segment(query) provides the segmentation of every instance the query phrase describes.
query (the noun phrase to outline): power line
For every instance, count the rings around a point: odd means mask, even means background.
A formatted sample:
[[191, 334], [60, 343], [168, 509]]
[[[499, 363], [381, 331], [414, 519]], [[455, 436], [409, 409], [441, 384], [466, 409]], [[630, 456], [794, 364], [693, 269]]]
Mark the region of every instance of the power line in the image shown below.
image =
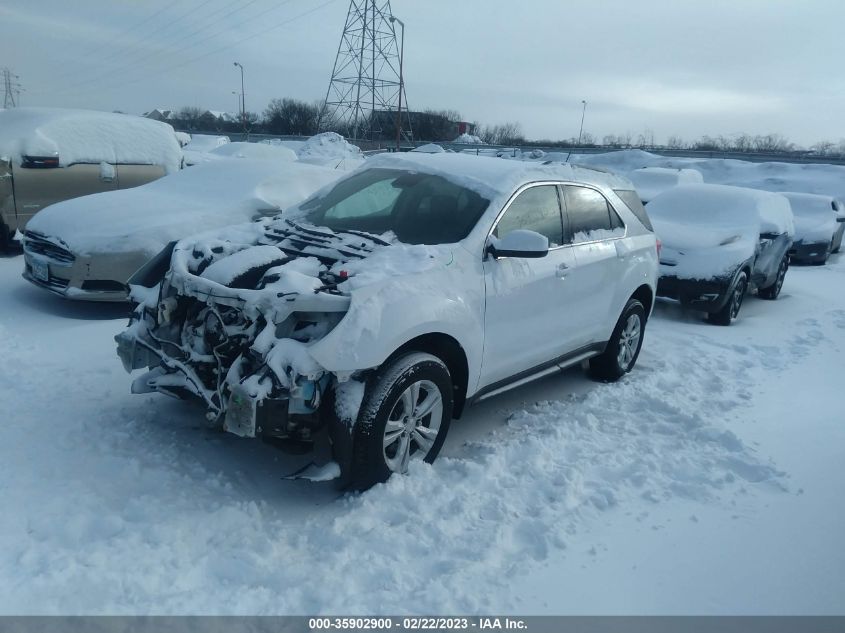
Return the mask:
[[[132, 50], [132, 45], [127, 45], [123, 51], [115, 53], [109, 52], [109, 59], [113, 61], [117, 59], [124, 58], [118, 67], [106, 70], [94, 76], [75, 82], [52, 93], [59, 93], [74, 91], [79, 87], [87, 85], [126, 69], [139, 61], [145, 59], [144, 54], [147, 50]], [[159, 38], [164, 34], [170, 32], [173, 28], [178, 26], [192, 14], [206, 6], [214, 0], [201, 0], [198, 4], [190, 7], [185, 11], [169, 20], [161, 29], [155, 31], [155, 25], [149, 35], [154, 34]], [[65, 76], [65, 79], [79, 76], [89, 71], [80, 70]], [[159, 11], [156, 15], [161, 14], [165, 9], [172, 8], [179, 0]], [[220, 8], [213, 12], [212, 15], [230, 7], [225, 4]], [[105, 49], [105, 47], [94, 47], [94, 51]], [[152, 55], [159, 55], [161, 51], [155, 51]], [[130, 27], [129, 32], [136, 27]], [[152, 16], [143, 22], [149, 21]], [[137, 57], [140, 52], [141, 57]]]
[[[167, 69], [168, 71], [177, 69], [196, 62], [212, 55], [234, 47], [246, 41], [254, 38], [291, 23], [318, 11], [339, 0], [328, 0], [319, 5], [297, 15], [254, 32], [234, 42], [216, 48], [202, 54], [183, 61], [177, 64], [169, 65]], [[159, 70], [145, 73], [134, 78], [122, 80], [112, 84], [113, 87], [131, 84], [161, 74]], [[245, 23], [259, 16], [253, 16], [253, 17], [239, 24]], [[61, 92], [67, 92], [67, 90], [62, 90]], [[278, 5], [272, 8], [278, 8]]]

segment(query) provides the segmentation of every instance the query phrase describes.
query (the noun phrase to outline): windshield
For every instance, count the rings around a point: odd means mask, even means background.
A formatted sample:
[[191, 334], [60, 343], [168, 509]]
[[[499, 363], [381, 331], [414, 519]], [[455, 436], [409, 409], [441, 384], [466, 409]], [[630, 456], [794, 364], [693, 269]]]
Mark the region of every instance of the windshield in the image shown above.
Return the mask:
[[341, 182], [325, 195], [308, 201], [301, 206], [309, 222], [335, 230], [354, 230], [377, 234], [393, 232], [399, 241], [409, 244], [435, 245], [458, 242], [466, 237], [490, 202], [473, 191], [435, 175], [388, 169], [369, 169], [353, 175]]

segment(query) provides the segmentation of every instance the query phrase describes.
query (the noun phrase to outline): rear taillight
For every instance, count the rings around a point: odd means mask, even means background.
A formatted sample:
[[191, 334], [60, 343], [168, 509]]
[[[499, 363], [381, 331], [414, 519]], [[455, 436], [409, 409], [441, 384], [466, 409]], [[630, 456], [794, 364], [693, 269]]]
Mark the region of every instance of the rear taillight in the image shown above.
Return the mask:
[[658, 239], [656, 239], [656, 249], [658, 257], [659, 258], [661, 252], [662, 246], [662, 242]]

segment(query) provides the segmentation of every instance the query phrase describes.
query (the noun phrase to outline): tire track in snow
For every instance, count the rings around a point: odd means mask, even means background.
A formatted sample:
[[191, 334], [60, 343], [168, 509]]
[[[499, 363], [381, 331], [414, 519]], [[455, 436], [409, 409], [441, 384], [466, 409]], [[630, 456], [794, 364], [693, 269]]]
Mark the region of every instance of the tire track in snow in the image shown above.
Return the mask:
[[[635, 511], [678, 498], [721, 504], [742, 503], [749, 493], [786, 490], [787, 476], [745, 443], [733, 429], [743, 423], [760, 377], [811, 356], [794, 353], [794, 347], [808, 349], [825, 341], [812, 334], [819, 324], [799, 321], [785, 347], [725, 343], [655, 318], [650, 327], [646, 350], [635, 372], [615, 385], [597, 385], [585, 395], [541, 403], [512, 415], [507, 426], [465, 447], [462, 457], [441, 459], [433, 466], [413, 462], [410, 475], [289, 519], [284, 497], [293, 488], [279, 481], [280, 497], [260, 501], [247, 478], [218, 468], [247, 469], [224, 452], [236, 444], [219, 441], [220, 459], [209, 459], [202, 431], [188, 429], [185, 420], [198, 411], [188, 410], [173, 430], [167, 418], [182, 417], [169, 401], [152, 397], [127, 397], [110, 404], [72, 431], [74, 447], [81, 450], [87, 436], [97, 457], [89, 471], [71, 475], [43, 512], [29, 512], [24, 532], [8, 532], [14, 543], [0, 560], [5, 578], [16, 578], [0, 602], [0, 610], [50, 609], [56, 612], [164, 613], [453, 612], [504, 612], [517, 607], [505, 599], [513, 575], [524, 574], [556, 552], [578, 544], [593, 521], [607, 511]], [[193, 431], [198, 437], [193, 446], [181, 444]], [[49, 606], [37, 597], [51, 595]], [[821, 315], [824, 322], [842, 315]]]

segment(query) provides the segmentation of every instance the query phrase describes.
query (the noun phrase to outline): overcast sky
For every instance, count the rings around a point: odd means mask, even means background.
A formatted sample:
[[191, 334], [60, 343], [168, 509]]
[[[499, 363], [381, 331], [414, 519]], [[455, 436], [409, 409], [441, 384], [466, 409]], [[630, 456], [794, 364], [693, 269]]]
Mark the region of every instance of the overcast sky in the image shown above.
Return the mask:
[[[845, 138], [845, 2], [837, 0], [392, 0], [392, 11], [406, 23], [405, 68], [406, 93], [412, 109], [457, 109], [465, 120], [492, 123], [518, 121], [529, 139], [577, 137], [582, 99], [587, 101], [585, 130], [596, 136], [651, 130], [658, 142], [676, 134], [691, 140], [705, 134], [780, 133], [801, 144]], [[342, 0], [4, 0], [0, 8], [0, 64], [20, 75], [22, 104], [77, 107], [134, 112], [194, 105], [210, 109], [236, 111], [241, 78], [232, 61], [240, 61], [246, 70], [246, 109], [260, 112], [274, 96], [311, 100], [324, 99], [349, 3]]]

